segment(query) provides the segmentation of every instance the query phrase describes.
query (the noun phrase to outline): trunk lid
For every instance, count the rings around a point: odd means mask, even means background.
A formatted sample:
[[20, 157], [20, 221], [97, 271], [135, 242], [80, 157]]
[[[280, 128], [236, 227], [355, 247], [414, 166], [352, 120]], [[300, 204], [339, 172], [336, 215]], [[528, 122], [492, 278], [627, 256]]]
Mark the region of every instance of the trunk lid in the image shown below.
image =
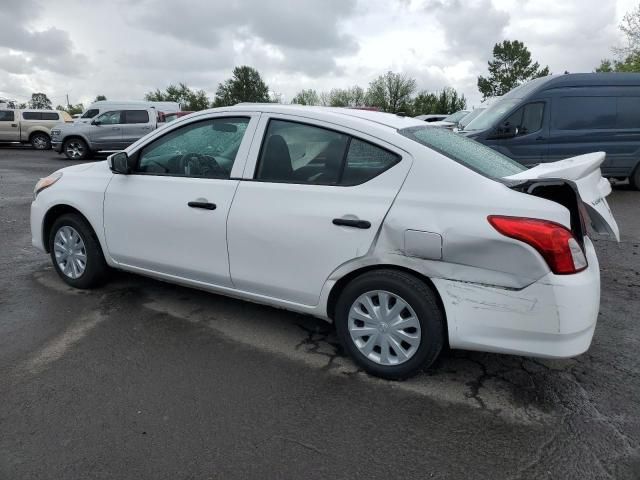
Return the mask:
[[506, 180], [519, 182], [550, 181], [564, 180], [573, 184], [591, 221], [592, 229], [599, 235], [620, 240], [619, 229], [605, 198], [612, 190], [609, 181], [601, 176], [600, 166], [605, 160], [605, 152], [594, 152], [550, 163], [544, 163], [525, 171], [503, 178]]

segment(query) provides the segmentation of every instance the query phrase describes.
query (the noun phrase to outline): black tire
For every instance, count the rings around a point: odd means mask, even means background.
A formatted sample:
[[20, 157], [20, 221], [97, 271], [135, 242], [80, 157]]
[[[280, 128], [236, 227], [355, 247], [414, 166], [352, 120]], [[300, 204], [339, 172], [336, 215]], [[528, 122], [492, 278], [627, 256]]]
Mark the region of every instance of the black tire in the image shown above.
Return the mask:
[[[436, 359], [441, 351], [445, 342], [445, 319], [434, 292], [427, 284], [417, 277], [401, 271], [385, 269], [365, 273], [349, 282], [340, 295], [335, 310], [335, 324], [337, 335], [343, 347], [357, 364], [370, 374], [387, 379], [396, 380], [407, 378], [430, 366]], [[352, 339], [348, 327], [348, 318], [351, 305], [363, 294], [374, 290], [383, 290], [399, 296], [412, 307], [419, 321], [421, 334], [420, 344], [414, 354], [406, 361], [397, 365], [381, 365], [366, 357], [358, 348]]]
[[90, 157], [91, 153], [87, 144], [83, 139], [76, 137], [74, 138], [68, 139], [63, 142], [63, 151], [66, 157], [71, 160], [84, 160]]
[[[50, 251], [50, 255], [55, 269], [59, 276], [70, 286], [81, 289], [89, 289], [97, 287], [103, 284], [108, 276], [109, 268], [105, 261], [103, 253], [99, 242], [93, 230], [86, 220], [78, 214], [70, 213], [62, 215], [54, 221], [49, 236], [48, 243]], [[72, 278], [63, 272], [57, 262], [54, 245], [56, 233], [62, 228], [67, 226], [72, 227], [78, 234], [84, 244], [84, 251], [86, 255], [86, 260], [84, 272], [76, 278]]]
[[629, 182], [632, 187], [636, 190], [640, 190], [640, 163], [639, 163], [632, 174], [629, 178]]
[[51, 149], [51, 139], [47, 134], [42, 132], [38, 132], [33, 134], [30, 138], [30, 143], [33, 148], [37, 150], [47, 150]]

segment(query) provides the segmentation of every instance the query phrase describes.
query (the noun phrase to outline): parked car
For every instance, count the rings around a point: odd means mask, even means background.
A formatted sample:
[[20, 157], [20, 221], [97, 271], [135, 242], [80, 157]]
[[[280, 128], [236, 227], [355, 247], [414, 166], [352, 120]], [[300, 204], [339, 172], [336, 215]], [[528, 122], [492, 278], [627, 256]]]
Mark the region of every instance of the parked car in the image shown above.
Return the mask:
[[619, 238], [618, 228], [605, 199], [612, 189], [599, 170], [605, 154], [592, 153], [529, 170], [498, 152], [445, 129], [433, 128], [418, 120], [380, 112], [267, 104], [254, 104], [202, 111], [169, 123], [103, 162], [66, 167], [37, 183], [31, 208], [32, 242], [38, 249], [49, 252], [56, 272], [69, 286], [89, 289], [103, 283], [111, 267], [335, 321], [338, 337], [355, 362], [372, 374], [388, 378], [403, 378], [434, 362], [443, 346], [542, 357], [571, 357], [589, 348], [598, 316], [600, 283], [598, 261], [586, 227], [588, 221], [595, 232]]
[[5, 109], [0, 111], [0, 142], [16, 142], [26, 144], [31, 144], [35, 149], [44, 150], [51, 148], [51, 128], [61, 122], [71, 122], [72, 120], [68, 113], [63, 111], [30, 109], [26, 110], [19, 110]]
[[447, 115], [441, 114], [429, 114], [425, 115], [419, 115], [413, 118], [426, 122], [430, 123], [433, 122], [440, 121], [447, 117]]
[[464, 128], [464, 134], [494, 149], [527, 166], [532, 166], [594, 151], [603, 151], [607, 154], [602, 170], [604, 176], [622, 179], [628, 178], [635, 189], [640, 189], [640, 73], [586, 73], [548, 76], [533, 80], [509, 92]]
[[193, 113], [193, 111], [181, 111], [177, 112], [163, 113], [163, 119], [165, 123], [166, 123], [170, 122], [187, 115]]
[[441, 127], [446, 128], [451, 130], [458, 125], [459, 122], [471, 112], [468, 110], [461, 110], [447, 116], [443, 119], [439, 121], [432, 122], [432, 125]]
[[52, 138], [51, 143], [54, 150], [59, 153], [64, 153], [69, 159], [78, 160], [89, 158], [97, 151], [115, 151], [122, 150], [150, 132], [157, 127], [157, 111], [153, 108], [139, 109], [110, 110], [101, 114], [88, 123], [77, 122], [55, 126], [51, 131]]
[[107, 111], [131, 109], [142, 109], [153, 108], [156, 112], [156, 116], [161, 113], [166, 113], [177, 112], [181, 110], [179, 102], [165, 102], [143, 101], [118, 101], [104, 100], [92, 103], [83, 113], [77, 121], [84, 123], [90, 123], [93, 118]]

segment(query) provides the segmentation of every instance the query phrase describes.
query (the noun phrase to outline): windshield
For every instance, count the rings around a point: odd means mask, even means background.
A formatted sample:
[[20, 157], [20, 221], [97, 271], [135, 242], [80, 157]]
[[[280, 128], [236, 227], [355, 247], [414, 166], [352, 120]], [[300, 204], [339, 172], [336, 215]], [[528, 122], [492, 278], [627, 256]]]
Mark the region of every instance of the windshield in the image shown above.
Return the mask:
[[521, 103], [521, 99], [503, 99], [488, 107], [487, 108], [482, 115], [480, 115], [470, 122], [465, 127], [465, 131], [480, 130], [485, 130], [494, 126], [498, 120], [499, 120], [514, 107], [520, 103]]
[[468, 114], [469, 114], [469, 112], [464, 110], [461, 110], [450, 115], [442, 120], [446, 122], [457, 123]]
[[486, 110], [486, 107], [480, 107], [475, 109], [470, 113], [461, 119], [459, 123], [458, 124], [459, 129], [462, 130], [473, 120], [477, 117], [485, 110]]
[[488, 147], [465, 137], [452, 132], [446, 129], [426, 126], [404, 128], [398, 131], [402, 135], [436, 151], [452, 159], [485, 176], [496, 179], [519, 173], [527, 169], [524, 166]]

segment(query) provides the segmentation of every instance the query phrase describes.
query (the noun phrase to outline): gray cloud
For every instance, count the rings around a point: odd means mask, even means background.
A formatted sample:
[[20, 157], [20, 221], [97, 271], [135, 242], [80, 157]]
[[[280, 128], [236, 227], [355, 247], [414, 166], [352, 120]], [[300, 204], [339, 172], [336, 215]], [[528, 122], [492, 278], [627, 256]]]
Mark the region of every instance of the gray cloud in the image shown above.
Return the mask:
[[[201, 48], [214, 49], [227, 48], [230, 52], [238, 42], [275, 50], [278, 55], [265, 57], [260, 55], [261, 48], [257, 48], [250, 56], [258, 57], [257, 65], [275, 66], [286, 71], [299, 72], [315, 75], [321, 72], [337, 72], [335, 59], [355, 54], [358, 49], [358, 43], [354, 35], [342, 32], [339, 24], [357, 13], [355, 0], [328, 0], [320, 2], [313, 0], [299, 0], [293, 3], [287, 0], [262, 1], [258, 0], [238, 0], [224, 3], [199, 0], [190, 4], [189, 8], [181, 11], [176, 21], [175, 9], [166, 9], [166, 4], [158, 0], [150, 0], [139, 5], [142, 10], [138, 18], [146, 29]], [[183, 28], [186, 23], [190, 28]]]
[[495, 8], [490, 0], [480, 0], [475, 2], [458, 0], [432, 0], [425, 6], [425, 12], [433, 14], [445, 31], [445, 37], [450, 53], [459, 58], [472, 58], [490, 53], [494, 44], [504, 38], [504, 29], [508, 25], [510, 18], [508, 13]]
[[29, 73], [35, 68], [60, 73], [64, 72], [77, 74], [82, 71], [81, 65], [88, 63], [87, 57], [73, 52], [73, 44], [67, 32], [55, 27], [49, 27], [43, 30], [35, 30], [28, 27], [30, 23], [38, 18], [38, 14], [41, 10], [41, 5], [34, 0], [3, 0], [3, 7], [0, 13], [0, 46], [19, 52], [19, 55], [11, 55], [5, 58], [5, 62], [0, 61], [0, 68], [8, 72], [19, 73]]

